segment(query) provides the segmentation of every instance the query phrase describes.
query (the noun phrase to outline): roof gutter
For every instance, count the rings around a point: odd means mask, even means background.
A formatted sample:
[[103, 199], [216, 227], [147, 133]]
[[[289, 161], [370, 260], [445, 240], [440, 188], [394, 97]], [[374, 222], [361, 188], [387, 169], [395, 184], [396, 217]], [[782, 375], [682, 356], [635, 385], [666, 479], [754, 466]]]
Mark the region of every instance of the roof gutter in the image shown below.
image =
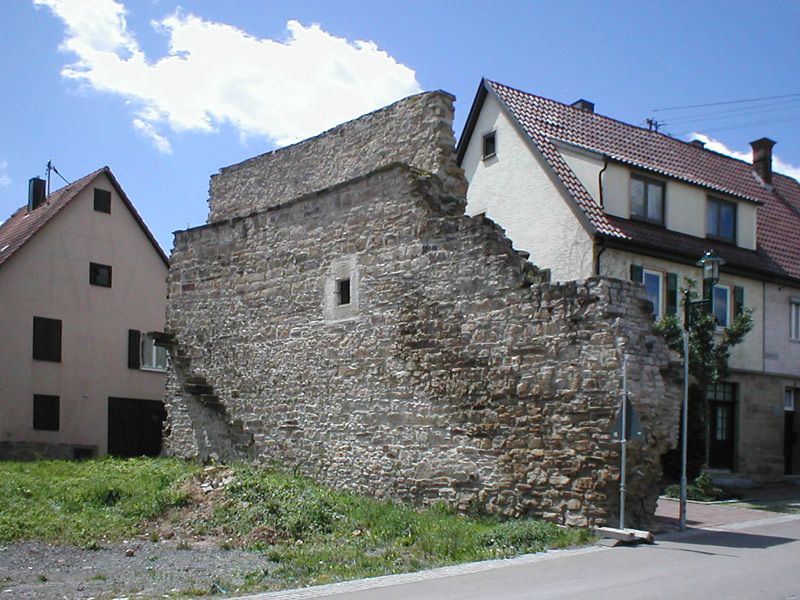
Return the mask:
[[[601, 209], [605, 210], [604, 203], [604, 199], [603, 176], [609, 165], [609, 160], [608, 156], [604, 154], [603, 157], [603, 167], [598, 174], [598, 181], [599, 203]], [[607, 247], [605, 236], [596, 236], [595, 240], [599, 240], [600, 247], [595, 256], [595, 276], [600, 276], [601, 272], [601, 257]]]

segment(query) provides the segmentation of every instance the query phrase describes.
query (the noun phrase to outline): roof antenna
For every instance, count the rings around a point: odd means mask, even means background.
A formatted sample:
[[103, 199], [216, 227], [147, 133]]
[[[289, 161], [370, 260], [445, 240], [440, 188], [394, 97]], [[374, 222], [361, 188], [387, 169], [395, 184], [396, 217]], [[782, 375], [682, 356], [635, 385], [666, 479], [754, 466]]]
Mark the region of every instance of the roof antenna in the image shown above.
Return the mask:
[[52, 163], [51, 160], [48, 160], [46, 168], [47, 178], [47, 195], [49, 198], [51, 188], [50, 183], [51, 178], [50, 175], [51, 171], [56, 173], [68, 185], [71, 183], [62, 175]]
[[659, 127], [663, 125], [664, 124], [652, 118], [648, 118], [647, 117], [646, 122], [650, 131], [654, 131], [658, 133]]

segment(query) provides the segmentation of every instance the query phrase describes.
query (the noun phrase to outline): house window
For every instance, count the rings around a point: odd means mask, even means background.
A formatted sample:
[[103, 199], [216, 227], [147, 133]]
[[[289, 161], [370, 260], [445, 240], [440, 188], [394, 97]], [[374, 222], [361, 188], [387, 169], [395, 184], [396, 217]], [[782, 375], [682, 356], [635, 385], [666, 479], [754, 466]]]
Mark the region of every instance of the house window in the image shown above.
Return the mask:
[[112, 266], [95, 263], [90, 263], [89, 276], [90, 284], [93, 285], [105, 287], [111, 287], [112, 283]]
[[150, 334], [146, 334], [141, 337], [141, 369], [150, 369], [164, 371], [166, 370], [166, 349], [162, 346], [156, 345], [154, 337]]
[[792, 299], [790, 303], [790, 335], [791, 339], [800, 341], [800, 299]]
[[663, 182], [637, 175], [631, 175], [630, 190], [630, 212], [631, 218], [633, 218], [663, 225], [664, 221], [664, 210], [665, 184]]
[[139, 369], [163, 371], [166, 370], [166, 348], [156, 344], [157, 332], [143, 333], [138, 330], [131, 330], [128, 330], [128, 367], [132, 369]]
[[707, 201], [707, 237], [724, 241], [735, 242], [736, 220], [736, 204], [717, 198], [709, 197]]
[[111, 191], [94, 188], [94, 210], [96, 211], [110, 214], [111, 210]]
[[482, 154], [484, 160], [496, 156], [496, 133], [494, 131], [483, 135], [483, 139]]
[[644, 269], [643, 274], [643, 282], [645, 287], [648, 300], [653, 304], [653, 313], [657, 321], [663, 316], [663, 273]]
[[730, 309], [731, 289], [727, 286], [714, 286], [712, 293], [712, 312], [716, 325], [723, 328], [728, 327], [730, 320]]
[[791, 412], [796, 411], [796, 396], [800, 398], [800, 389], [786, 388], [784, 398], [784, 411]]
[[59, 362], [61, 361], [61, 352], [62, 320], [33, 316], [33, 329], [32, 358], [36, 360]]
[[350, 280], [349, 278], [340, 280], [337, 281], [337, 305], [349, 305], [351, 301], [350, 286]]
[[59, 396], [33, 394], [33, 428], [37, 430], [59, 431], [60, 426], [60, 412], [59, 407], [60, 401]]

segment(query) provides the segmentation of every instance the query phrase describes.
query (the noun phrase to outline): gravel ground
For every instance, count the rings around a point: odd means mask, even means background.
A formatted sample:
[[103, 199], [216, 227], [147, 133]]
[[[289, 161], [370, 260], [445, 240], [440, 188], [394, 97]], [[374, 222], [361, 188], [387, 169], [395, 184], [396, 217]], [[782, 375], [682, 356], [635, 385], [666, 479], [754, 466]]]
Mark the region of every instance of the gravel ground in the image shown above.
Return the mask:
[[190, 544], [188, 548], [170, 541], [158, 542], [135, 539], [93, 550], [64, 546], [52, 546], [39, 542], [19, 542], [0, 547], [0, 600], [35, 599], [55, 599], [170, 598], [174, 597], [187, 598], [212, 594], [232, 593], [243, 584], [247, 573], [263, 573], [272, 563], [261, 554], [239, 550], [223, 550], [216, 545]]

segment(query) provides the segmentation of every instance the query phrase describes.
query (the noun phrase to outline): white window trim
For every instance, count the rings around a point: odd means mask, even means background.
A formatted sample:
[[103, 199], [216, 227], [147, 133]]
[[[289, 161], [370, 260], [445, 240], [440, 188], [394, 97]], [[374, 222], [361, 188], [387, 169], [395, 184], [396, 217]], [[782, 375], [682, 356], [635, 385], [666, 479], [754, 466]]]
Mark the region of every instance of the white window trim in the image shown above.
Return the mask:
[[726, 324], [724, 325], [716, 324], [716, 330], [721, 331], [730, 326], [732, 321], [733, 315], [732, 298], [733, 294], [732, 285], [716, 284], [712, 290], [711, 295], [711, 314], [716, 318], [714, 314], [714, 289], [723, 289], [726, 293]]
[[800, 298], [791, 297], [790, 302], [790, 329], [789, 336], [791, 341], [800, 342]]
[[[497, 137], [496, 130], [492, 130], [484, 134], [481, 139], [481, 150], [482, 160], [485, 161], [492, 158], [495, 158], [497, 154]], [[486, 140], [490, 135], [493, 139], [494, 150], [490, 153], [487, 154], [485, 151], [486, 144]]]
[[[166, 349], [162, 349], [164, 358], [164, 362], [163, 366], [157, 364], [159, 348], [155, 343], [147, 344], [147, 340], [154, 340], [148, 334], [143, 332], [141, 335], [140, 352], [140, 370], [162, 372], [166, 372], [167, 368], [166, 361]], [[148, 345], [150, 349], [150, 354], [148, 361], [146, 355]]]
[[657, 311], [655, 313], [655, 320], [658, 321], [662, 319], [665, 313], [665, 302], [666, 298], [665, 293], [665, 273], [661, 271], [646, 268], [642, 268], [642, 282], [646, 289], [646, 278], [648, 274], [658, 276], [658, 297], [659, 302]]

